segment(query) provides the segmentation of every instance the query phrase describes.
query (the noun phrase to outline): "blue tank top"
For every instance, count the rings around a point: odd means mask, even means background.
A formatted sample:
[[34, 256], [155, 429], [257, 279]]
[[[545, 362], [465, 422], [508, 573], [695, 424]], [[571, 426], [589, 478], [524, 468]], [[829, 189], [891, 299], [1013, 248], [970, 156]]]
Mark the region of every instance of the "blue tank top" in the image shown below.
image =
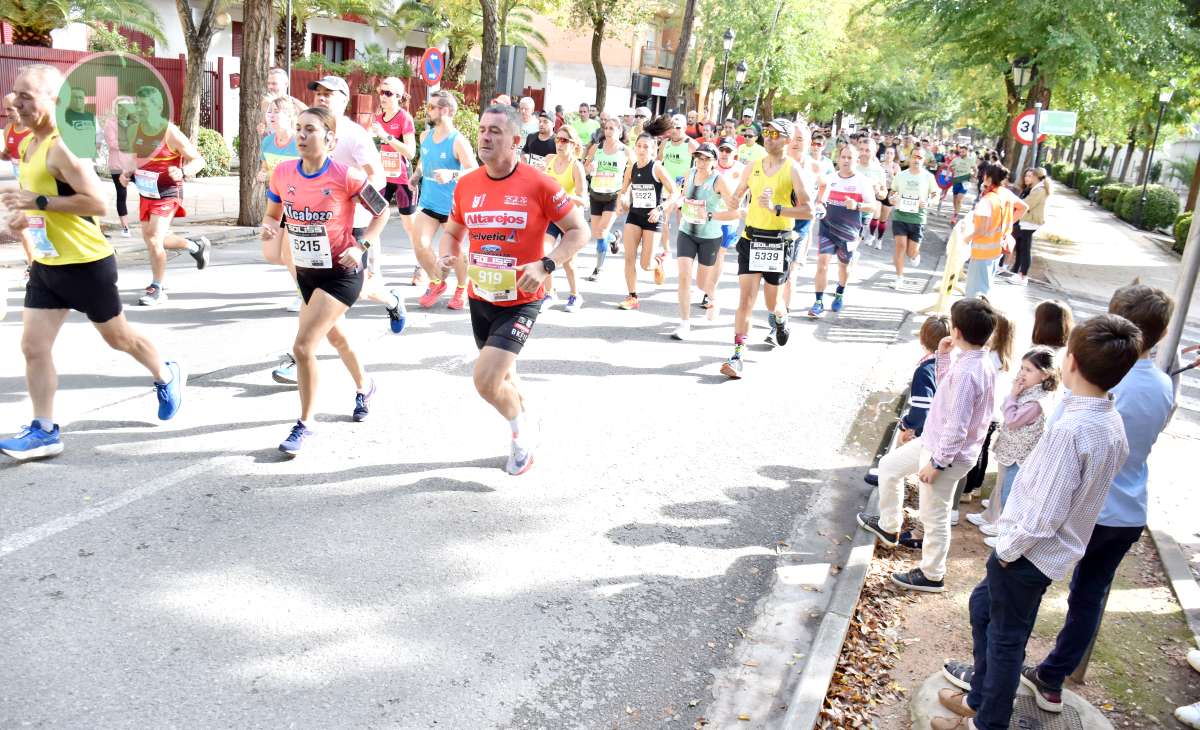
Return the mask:
[[420, 159], [422, 178], [419, 200], [419, 207], [441, 215], [449, 215], [452, 205], [453, 193], [458, 180], [453, 180], [444, 184], [436, 182], [433, 172], [438, 169], [459, 170], [463, 168], [456, 156], [454, 146], [458, 131], [452, 133], [444, 140], [438, 143], [434, 139], [434, 130], [430, 130], [422, 138], [420, 148]]

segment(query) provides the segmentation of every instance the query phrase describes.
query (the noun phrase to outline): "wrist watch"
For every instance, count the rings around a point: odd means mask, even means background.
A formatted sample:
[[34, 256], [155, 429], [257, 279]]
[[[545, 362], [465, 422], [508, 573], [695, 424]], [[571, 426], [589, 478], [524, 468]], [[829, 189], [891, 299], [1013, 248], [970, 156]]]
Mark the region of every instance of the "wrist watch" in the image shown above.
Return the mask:
[[35, 204], [38, 210], [45, 211], [47, 208], [49, 200], [47, 196], [43, 195], [38, 195], [35, 199]]
[[936, 470], [940, 471], [944, 471], [947, 467], [947, 466], [942, 465], [931, 459], [931, 464]]
[[776, 216], [781, 216], [783, 206], [777, 203], [774, 207], [774, 211]]
[[552, 258], [548, 257], [543, 257], [541, 260], [542, 265], [547, 274], [551, 274], [555, 271], [556, 267], [556, 263]]

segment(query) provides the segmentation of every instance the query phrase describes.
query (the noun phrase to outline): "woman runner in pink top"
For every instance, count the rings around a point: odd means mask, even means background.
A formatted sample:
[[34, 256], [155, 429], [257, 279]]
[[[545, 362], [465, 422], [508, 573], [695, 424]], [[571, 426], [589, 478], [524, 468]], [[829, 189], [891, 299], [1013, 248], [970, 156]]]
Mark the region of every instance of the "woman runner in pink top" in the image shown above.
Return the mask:
[[[282, 246], [281, 219], [286, 229], [303, 302], [294, 348], [301, 405], [300, 417], [278, 449], [293, 458], [300, 450], [305, 439], [313, 434], [306, 425], [311, 415], [318, 379], [315, 352], [322, 336], [333, 345], [354, 381], [357, 389], [353, 417], [356, 422], [367, 419], [370, 400], [376, 389], [337, 322], [358, 299], [364, 281], [363, 258], [370, 241], [377, 241], [385, 221], [380, 216], [386, 205], [361, 171], [333, 161], [329, 155], [336, 138], [337, 119], [325, 108], [311, 108], [299, 115], [296, 140], [301, 159], [277, 164], [272, 174], [267, 194], [268, 203], [262, 227], [265, 251]], [[359, 246], [352, 232], [353, 210], [360, 203], [374, 215]]]

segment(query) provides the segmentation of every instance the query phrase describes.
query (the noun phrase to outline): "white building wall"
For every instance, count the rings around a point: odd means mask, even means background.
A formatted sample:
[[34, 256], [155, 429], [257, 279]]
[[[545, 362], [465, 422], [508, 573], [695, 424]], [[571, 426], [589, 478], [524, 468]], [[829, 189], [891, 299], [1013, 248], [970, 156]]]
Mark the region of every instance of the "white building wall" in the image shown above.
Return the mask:
[[[596, 91], [595, 72], [591, 64], [559, 63], [551, 62], [547, 65], [545, 87], [545, 108], [550, 109], [561, 104], [566, 111], [576, 111], [581, 102], [593, 103], [595, 99]], [[620, 113], [630, 106], [632, 69], [628, 67], [605, 66], [607, 80], [606, 99], [606, 107], [611, 111]], [[530, 78], [527, 73], [527, 85]]]

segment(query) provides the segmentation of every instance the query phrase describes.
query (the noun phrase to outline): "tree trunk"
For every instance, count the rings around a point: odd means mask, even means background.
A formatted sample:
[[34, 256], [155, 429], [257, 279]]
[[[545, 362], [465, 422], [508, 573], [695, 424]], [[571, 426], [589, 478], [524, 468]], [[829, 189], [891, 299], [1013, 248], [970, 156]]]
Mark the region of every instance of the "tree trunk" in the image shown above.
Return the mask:
[[831, 134], [835, 139], [840, 132], [842, 126], [843, 116], [843, 111], [840, 109], [836, 111], [833, 128]]
[[215, 17], [218, 10], [218, 0], [209, 0], [203, 9], [200, 24], [196, 24], [193, 18], [189, 0], [176, 0], [176, 7], [181, 23], [188, 51], [186, 66], [181, 115], [178, 125], [183, 133], [194, 141], [198, 132], [203, 75], [212, 38], [216, 30]]
[[1018, 157], [1017, 142], [1011, 132], [1011, 122], [1020, 112], [1022, 108], [1022, 101], [1019, 94], [1019, 90], [1014, 84], [1010, 74], [1005, 74], [1004, 80], [1006, 95], [1006, 107], [1007, 115], [998, 147], [1004, 161], [1010, 169], [1016, 167]]
[[469, 49], [461, 51], [451, 46], [445, 70], [443, 76], [442, 86], [456, 88], [461, 88], [465, 73], [466, 65], [469, 59]]
[[257, 132], [257, 126], [262, 120], [260, 101], [266, 92], [267, 74], [271, 64], [271, 40], [275, 26], [273, 0], [243, 0], [243, 36], [239, 101], [239, 201], [238, 226], [255, 226], [261, 223], [265, 207], [264, 184], [257, 181], [261, 140]]
[[1149, 173], [1149, 166], [1148, 168], [1150, 154], [1152, 149], [1150, 145], [1146, 145], [1143, 149], [1139, 172], [1137, 180], [1137, 185], [1140, 186], [1144, 184], [1148, 177]]
[[1105, 177], [1105, 181], [1112, 181], [1119, 150], [1118, 146], [1114, 145], [1111, 159]]
[[[275, 29], [275, 46], [274, 61], [276, 66], [287, 69], [287, 17], [285, 13], [280, 18]], [[306, 55], [307, 50], [304, 45], [306, 34], [306, 26], [297, 20], [293, 14], [291, 46], [291, 58], [293, 62]], [[293, 5], [300, 0], [294, 0]]]
[[1200, 155], [1198, 155], [1187, 199], [1185, 210], [1190, 211], [1194, 211], [1196, 207], [1198, 195], [1200, 195]]
[[481, 111], [487, 105], [498, 92], [497, 83], [499, 53], [498, 32], [498, 13], [496, 0], [479, 0], [482, 13], [482, 25], [480, 83], [480, 105]]
[[695, 12], [696, 0], [686, 0], [684, 10], [678, 46], [675, 56], [670, 79], [667, 98], [676, 103], [682, 91], [683, 77], [692, 34]]
[[763, 100], [762, 109], [762, 119], [774, 119], [773, 102], [778, 92], [777, 87], [770, 87]]
[[591, 45], [591, 60], [596, 80], [596, 92], [595, 101], [597, 108], [603, 110], [605, 106], [607, 87], [607, 76], [601, 58], [602, 44], [605, 36], [606, 20], [603, 15], [593, 16], [593, 33]]
[[1074, 168], [1077, 172], [1082, 165], [1087, 142], [1085, 138], [1081, 138], [1081, 139], [1075, 154]]
[[1125, 182], [1131, 165], [1132, 157], [1137, 134], [1137, 126], [1136, 123], [1130, 128], [1128, 135], [1127, 144], [1124, 151], [1124, 156], [1120, 178], [1120, 182]]

